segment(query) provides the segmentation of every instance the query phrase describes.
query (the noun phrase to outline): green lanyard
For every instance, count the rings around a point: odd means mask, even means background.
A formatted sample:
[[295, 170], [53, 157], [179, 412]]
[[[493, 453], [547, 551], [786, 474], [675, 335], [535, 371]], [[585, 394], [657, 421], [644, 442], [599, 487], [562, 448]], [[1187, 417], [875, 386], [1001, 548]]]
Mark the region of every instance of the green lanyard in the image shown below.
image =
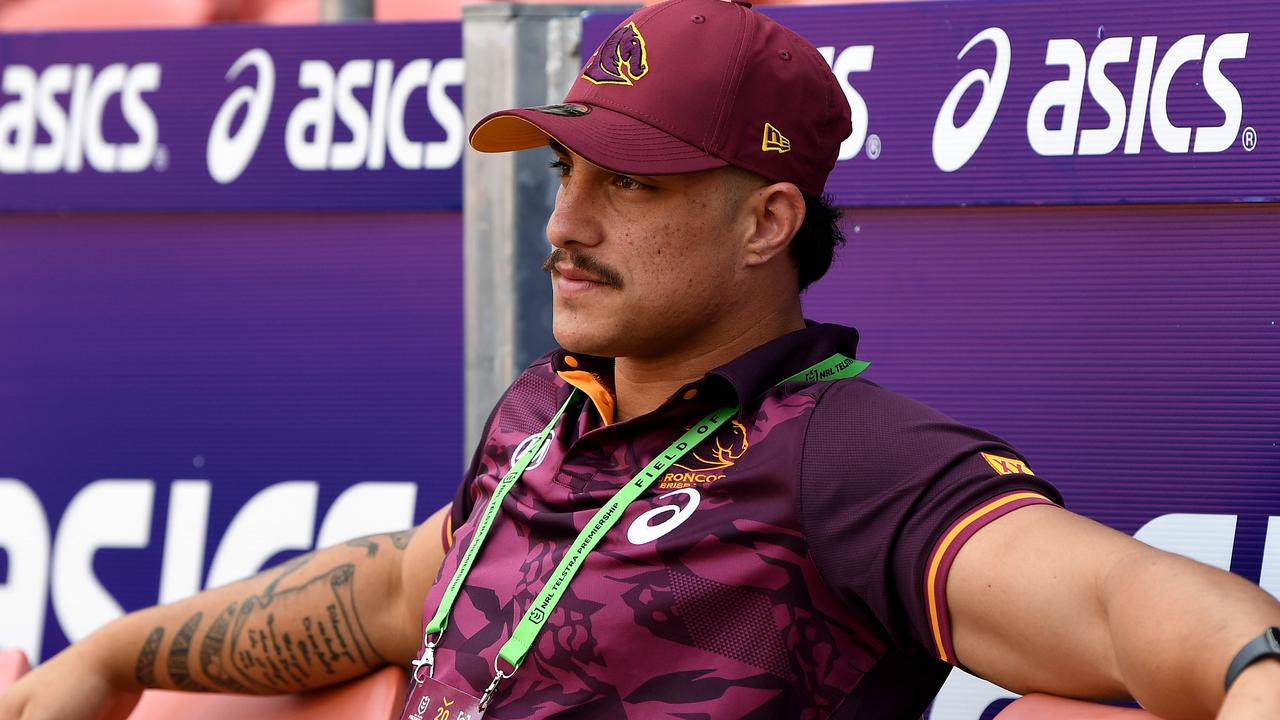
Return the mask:
[[[620, 519], [626, 507], [641, 495], [671, 466], [737, 413], [739, 407], [729, 406], [710, 412], [657, 456], [619, 490], [591, 519], [574, 541], [495, 658], [495, 677], [486, 690], [480, 708], [486, 707], [501, 680], [513, 675], [530, 651], [540, 631], [589, 554], [604, 536]], [[416, 673], [425, 665], [433, 676], [435, 649], [439, 644], [455, 602], [507, 494], [541, 450], [563, 415], [580, 393], [575, 389], [543, 430], [518, 457], [496, 487], [435, 613], [424, 629], [424, 648], [422, 657], [413, 662], [415, 681], [423, 682]], [[819, 382], [856, 377], [870, 364], [838, 353], [780, 382]], [[498, 665], [498, 660], [508, 663], [512, 670], [504, 672]]]

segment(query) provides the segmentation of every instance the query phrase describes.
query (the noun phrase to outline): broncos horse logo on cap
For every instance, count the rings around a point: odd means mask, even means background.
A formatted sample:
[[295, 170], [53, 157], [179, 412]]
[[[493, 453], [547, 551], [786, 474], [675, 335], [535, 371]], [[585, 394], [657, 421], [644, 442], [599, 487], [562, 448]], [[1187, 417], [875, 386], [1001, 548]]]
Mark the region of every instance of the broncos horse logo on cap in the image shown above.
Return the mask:
[[582, 77], [595, 84], [610, 84], [633, 85], [635, 81], [645, 76], [649, 70], [645, 41], [634, 22], [630, 22], [615, 30], [594, 53], [583, 72]]

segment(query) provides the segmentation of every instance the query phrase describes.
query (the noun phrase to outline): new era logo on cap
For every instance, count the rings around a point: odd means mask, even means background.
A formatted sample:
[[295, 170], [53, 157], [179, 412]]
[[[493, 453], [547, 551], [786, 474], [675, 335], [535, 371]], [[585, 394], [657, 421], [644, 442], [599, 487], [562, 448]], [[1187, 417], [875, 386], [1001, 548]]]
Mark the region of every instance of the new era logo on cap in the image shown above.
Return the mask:
[[764, 131], [761, 149], [766, 152], [773, 151], [773, 152], [784, 153], [790, 151], [791, 147], [790, 142], [779, 130], [770, 123], [766, 122], [764, 125]]

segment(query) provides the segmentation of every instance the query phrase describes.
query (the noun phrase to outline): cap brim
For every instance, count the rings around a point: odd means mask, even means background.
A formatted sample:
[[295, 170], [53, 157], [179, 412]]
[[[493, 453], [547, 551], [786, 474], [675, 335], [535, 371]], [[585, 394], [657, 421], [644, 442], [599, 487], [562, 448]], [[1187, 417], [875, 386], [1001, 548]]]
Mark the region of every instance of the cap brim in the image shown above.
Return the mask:
[[556, 114], [536, 108], [513, 109], [492, 113], [481, 120], [471, 132], [469, 142], [475, 150], [488, 153], [506, 152], [547, 146], [551, 138], [596, 166], [620, 173], [642, 175], [668, 175], [701, 171], [726, 166], [728, 163], [659, 129], [619, 112], [595, 106], [584, 105], [587, 113], [574, 115]]

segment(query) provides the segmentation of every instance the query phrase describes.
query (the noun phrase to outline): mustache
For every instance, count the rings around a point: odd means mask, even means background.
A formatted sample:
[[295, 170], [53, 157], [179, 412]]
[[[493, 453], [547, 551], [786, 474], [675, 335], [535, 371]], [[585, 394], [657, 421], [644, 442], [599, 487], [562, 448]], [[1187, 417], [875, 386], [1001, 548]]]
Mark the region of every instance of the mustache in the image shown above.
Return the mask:
[[620, 273], [594, 259], [589, 255], [578, 253], [571, 254], [563, 248], [555, 248], [544, 261], [542, 268], [543, 272], [551, 273], [557, 264], [567, 261], [574, 267], [597, 278], [606, 286], [619, 289], [623, 288], [623, 281]]

